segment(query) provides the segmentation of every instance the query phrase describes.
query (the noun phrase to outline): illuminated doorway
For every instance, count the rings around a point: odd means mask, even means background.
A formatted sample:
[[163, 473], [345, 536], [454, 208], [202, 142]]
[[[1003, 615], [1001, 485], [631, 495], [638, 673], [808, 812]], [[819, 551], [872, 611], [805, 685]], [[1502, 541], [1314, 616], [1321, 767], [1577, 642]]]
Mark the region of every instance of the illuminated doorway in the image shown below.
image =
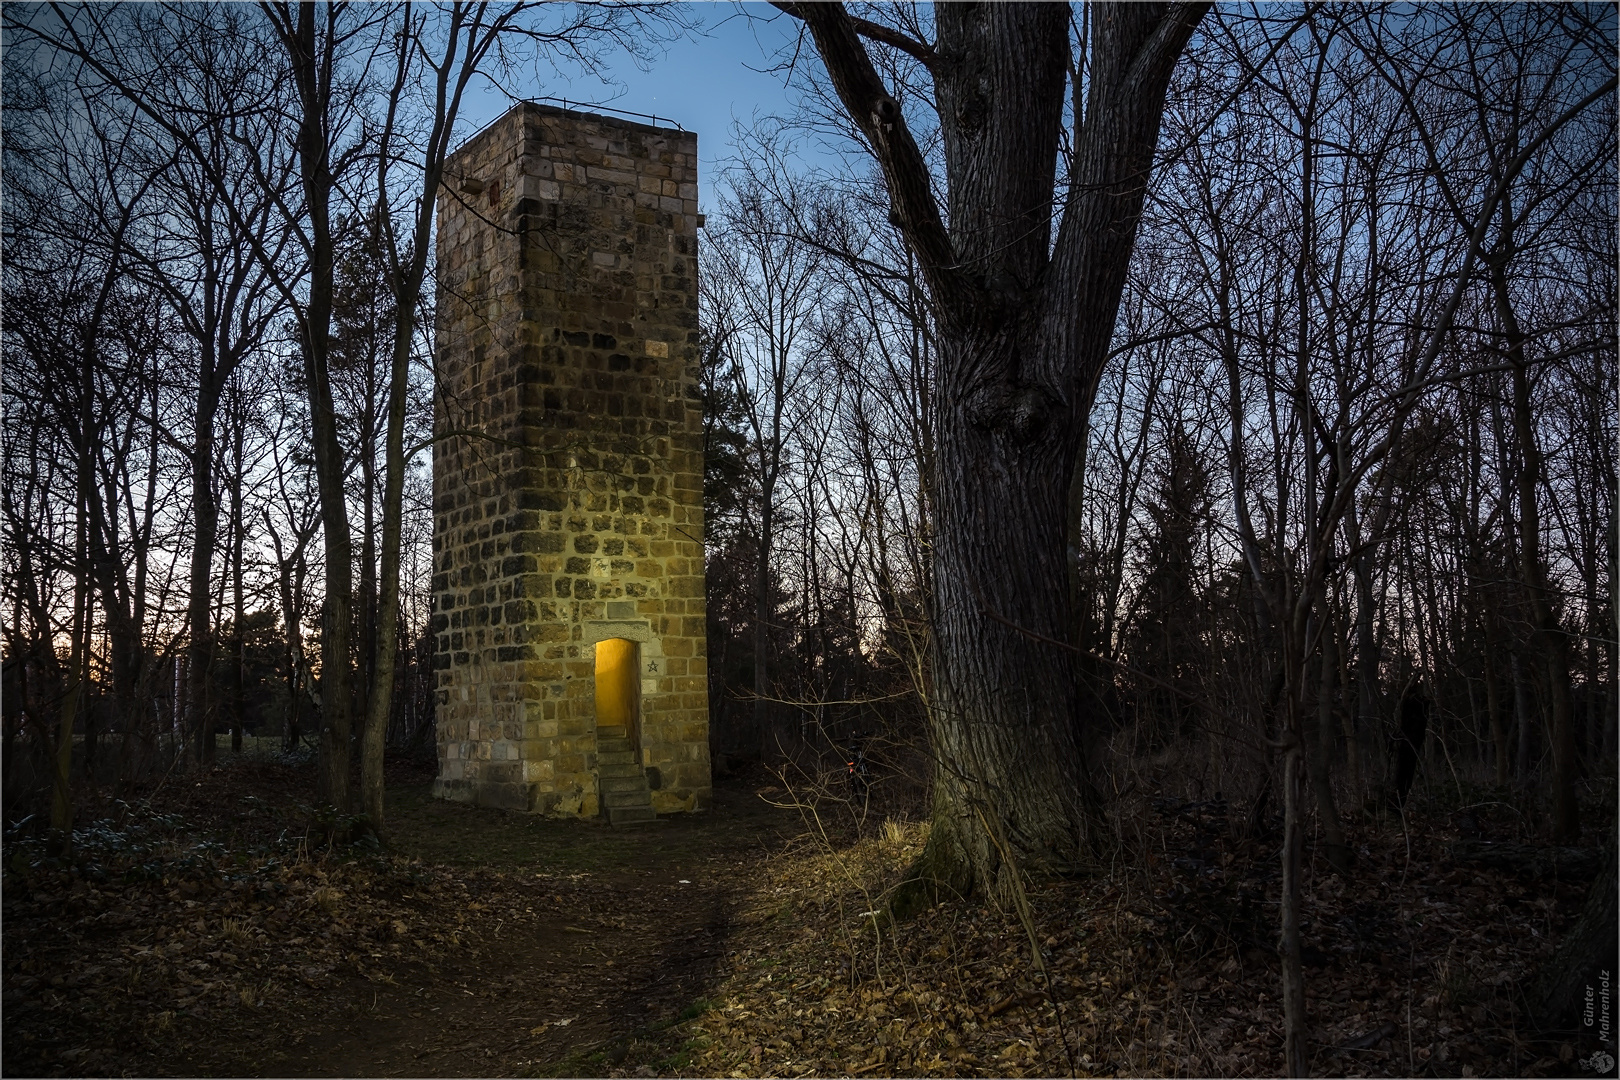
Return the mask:
[[639, 699], [639, 647], [636, 642], [618, 637], [597, 642], [595, 666], [595, 699], [596, 719], [599, 736], [624, 736], [633, 748], [638, 745]]

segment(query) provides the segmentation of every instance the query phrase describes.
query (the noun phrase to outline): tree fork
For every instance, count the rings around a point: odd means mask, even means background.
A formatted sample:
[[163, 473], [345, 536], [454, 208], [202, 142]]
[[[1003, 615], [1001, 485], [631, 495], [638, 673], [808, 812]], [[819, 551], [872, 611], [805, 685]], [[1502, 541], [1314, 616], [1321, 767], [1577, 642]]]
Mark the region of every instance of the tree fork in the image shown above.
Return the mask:
[[[1067, 9], [1056, 5], [942, 6], [936, 9], [939, 44], [888, 41], [931, 67], [940, 108], [949, 214], [937, 202], [928, 165], [860, 38], [885, 39], [832, 3], [778, 5], [807, 24], [838, 97], [882, 170], [894, 220], [916, 257], [939, 325], [938, 436], [932, 489], [935, 493], [934, 702], [930, 712], [936, 759], [935, 831], [913, 878], [996, 891], [1001, 868], [995, 840], [972, 815], [992, 814], [1013, 858], [1034, 870], [1074, 867], [1095, 835], [1082, 743], [1092, 718], [1080, 713], [1077, 672], [1065, 651], [1073, 626], [1066, 588], [1067, 498], [1134, 242], [1171, 72], [1207, 4], [1102, 5], [1091, 38], [1090, 79], [1065, 178], [1071, 192], [1059, 215], [1054, 212], [1065, 90], [1071, 63]], [[1037, 646], [987, 615], [990, 605], [1021, 629], [1052, 644]], [[1018, 66], [996, 62], [1011, 51], [1022, 57]]]

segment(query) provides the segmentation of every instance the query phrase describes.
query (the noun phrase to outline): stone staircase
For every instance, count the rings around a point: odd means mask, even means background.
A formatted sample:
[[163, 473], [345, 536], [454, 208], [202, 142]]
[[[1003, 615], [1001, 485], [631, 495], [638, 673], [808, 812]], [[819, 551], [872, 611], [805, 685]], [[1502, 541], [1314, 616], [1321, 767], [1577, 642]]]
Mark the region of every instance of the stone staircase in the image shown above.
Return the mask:
[[613, 826], [653, 821], [657, 818], [650, 804], [650, 792], [645, 772], [632, 748], [626, 731], [622, 728], [599, 728], [597, 734], [597, 755], [599, 786], [604, 814]]

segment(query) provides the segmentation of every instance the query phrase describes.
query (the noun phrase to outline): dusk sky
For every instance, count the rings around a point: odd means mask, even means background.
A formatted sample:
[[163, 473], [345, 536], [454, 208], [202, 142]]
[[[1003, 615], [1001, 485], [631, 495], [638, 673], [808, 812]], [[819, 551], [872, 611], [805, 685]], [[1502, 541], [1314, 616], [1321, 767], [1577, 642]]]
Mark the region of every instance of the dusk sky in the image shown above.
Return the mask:
[[[795, 20], [764, 3], [698, 3], [687, 5], [699, 25], [696, 30], [667, 45], [667, 52], [642, 71], [622, 53], [608, 59], [609, 82], [582, 76], [569, 81], [555, 79], [542, 86], [503, 88], [513, 96], [566, 98], [572, 106], [589, 111], [595, 106], [658, 116], [661, 126], [672, 122], [699, 134], [701, 202], [706, 210], [712, 207], [714, 182], [725, 159], [734, 155], [733, 124], [788, 111], [791, 105], [782, 75], [768, 72], [781, 48], [794, 42], [798, 28]], [[466, 135], [499, 115], [510, 99], [488, 87], [470, 103]]]

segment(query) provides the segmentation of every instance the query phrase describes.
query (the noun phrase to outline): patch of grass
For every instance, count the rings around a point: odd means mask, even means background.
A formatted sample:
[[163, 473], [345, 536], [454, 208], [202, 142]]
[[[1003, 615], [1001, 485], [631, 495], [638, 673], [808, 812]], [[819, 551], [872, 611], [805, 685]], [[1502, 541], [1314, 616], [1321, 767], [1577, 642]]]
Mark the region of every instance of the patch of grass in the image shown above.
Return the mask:
[[687, 1039], [678, 1048], [659, 1059], [652, 1066], [655, 1072], [661, 1075], [688, 1075], [695, 1054], [707, 1046], [707, 1039], [696, 1037]]
[[526, 1076], [536, 1078], [549, 1078], [595, 1076], [603, 1075], [604, 1070], [598, 1067], [605, 1062], [607, 1055], [606, 1048], [576, 1049], [557, 1061], [536, 1066], [525, 1073]]
[[678, 1015], [675, 1023], [682, 1023], [696, 1018], [713, 1009], [716, 1005], [707, 998], [699, 998], [683, 1009]]
[[614, 829], [596, 820], [550, 819], [539, 815], [472, 806], [433, 799], [430, 783], [389, 788], [387, 828], [390, 845], [396, 852], [432, 863], [458, 866], [519, 867], [542, 866], [551, 871], [605, 873], [661, 867], [688, 866], [702, 861], [715, 847], [718, 832], [738, 826], [717, 816], [679, 816], [637, 829]]
[[1462, 1008], [1480, 1001], [1488, 996], [1486, 988], [1482, 986], [1466, 961], [1457, 959], [1449, 954], [1439, 965], [1438, 975], [1439, 979], [1438, 996], [1441, 1001], [1454, 1007]]

